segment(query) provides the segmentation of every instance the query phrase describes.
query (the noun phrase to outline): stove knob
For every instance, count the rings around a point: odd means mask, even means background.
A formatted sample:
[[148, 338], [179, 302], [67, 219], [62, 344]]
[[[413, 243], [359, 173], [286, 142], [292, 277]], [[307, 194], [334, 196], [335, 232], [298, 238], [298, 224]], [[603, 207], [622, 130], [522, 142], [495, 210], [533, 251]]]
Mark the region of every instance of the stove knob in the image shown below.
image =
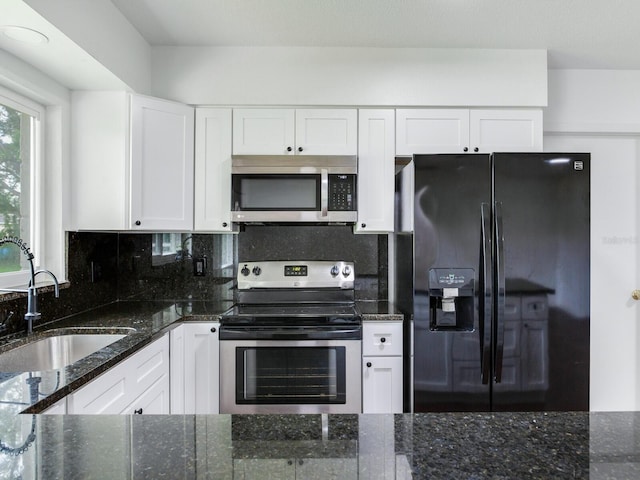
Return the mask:
[[333, 277], [337, 276], [340, 272], [339, 266], [338, 265], [334, 265], [331, 269], [331, 271], [330, 272]]
[[261, 273], [261, 268], [259, 266], [255, 266], [252, 270], [253, 274], [257, 276], [259, 276]]
[[244, 266], [241, 270], [241, 274], [244, 276], [248, 276], [250, 272], [250, 271], [247, 266], [248, 265], [244, 265]]
[[348, 277], [351, 273], [351, 268], [349, 265], [345, 265], [343, 269], [343, 273], [342, 271], [344, 277]]

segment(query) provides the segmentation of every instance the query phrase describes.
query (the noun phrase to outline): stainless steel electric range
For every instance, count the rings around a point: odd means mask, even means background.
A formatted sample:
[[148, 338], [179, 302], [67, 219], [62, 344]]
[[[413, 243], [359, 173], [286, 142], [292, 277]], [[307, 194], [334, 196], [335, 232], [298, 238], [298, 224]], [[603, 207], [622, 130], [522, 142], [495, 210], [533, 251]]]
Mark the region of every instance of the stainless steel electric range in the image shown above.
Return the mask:
[[361, 413], [361, 344], [362, 332], [361, 317], [355, 305], [354, 286], [354, 263], [341, 261], [263, 261], [240, 263], [237, 274], [236, 305], [222, 316], [220, 331], [220, 413]]

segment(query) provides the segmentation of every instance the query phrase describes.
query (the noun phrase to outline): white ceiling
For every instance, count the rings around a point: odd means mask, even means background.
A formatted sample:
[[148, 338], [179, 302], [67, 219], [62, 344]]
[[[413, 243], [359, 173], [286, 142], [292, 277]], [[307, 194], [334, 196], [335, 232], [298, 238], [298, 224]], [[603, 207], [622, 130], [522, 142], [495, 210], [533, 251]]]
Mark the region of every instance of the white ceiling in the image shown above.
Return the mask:
[[310, 46], [474, 48], [548, 49], [549, 68], [640, 69], [640, 1], [636, 0], [179, 0], [111, 0], [151, 45], [192, 46]]

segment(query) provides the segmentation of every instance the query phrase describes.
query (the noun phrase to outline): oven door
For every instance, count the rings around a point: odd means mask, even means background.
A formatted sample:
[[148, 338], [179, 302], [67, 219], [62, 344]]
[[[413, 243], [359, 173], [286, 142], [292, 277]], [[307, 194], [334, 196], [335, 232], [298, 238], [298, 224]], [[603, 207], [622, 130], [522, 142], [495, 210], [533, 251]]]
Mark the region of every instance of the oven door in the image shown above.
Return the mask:
[[361, 413], [361, 340], [220, 340], [220, 413]]

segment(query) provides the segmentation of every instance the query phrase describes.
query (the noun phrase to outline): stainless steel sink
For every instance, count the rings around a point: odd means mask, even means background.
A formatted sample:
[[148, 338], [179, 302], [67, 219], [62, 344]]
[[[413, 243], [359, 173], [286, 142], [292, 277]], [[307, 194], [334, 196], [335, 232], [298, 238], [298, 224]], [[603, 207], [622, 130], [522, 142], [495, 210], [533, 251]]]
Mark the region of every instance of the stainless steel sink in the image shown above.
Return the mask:
[[0, 354], [0, 372], [44, 371], [63, 368], [127, 336], [122, 334], [83, 333], [79, 334], [56, 335], [32, 342]]

